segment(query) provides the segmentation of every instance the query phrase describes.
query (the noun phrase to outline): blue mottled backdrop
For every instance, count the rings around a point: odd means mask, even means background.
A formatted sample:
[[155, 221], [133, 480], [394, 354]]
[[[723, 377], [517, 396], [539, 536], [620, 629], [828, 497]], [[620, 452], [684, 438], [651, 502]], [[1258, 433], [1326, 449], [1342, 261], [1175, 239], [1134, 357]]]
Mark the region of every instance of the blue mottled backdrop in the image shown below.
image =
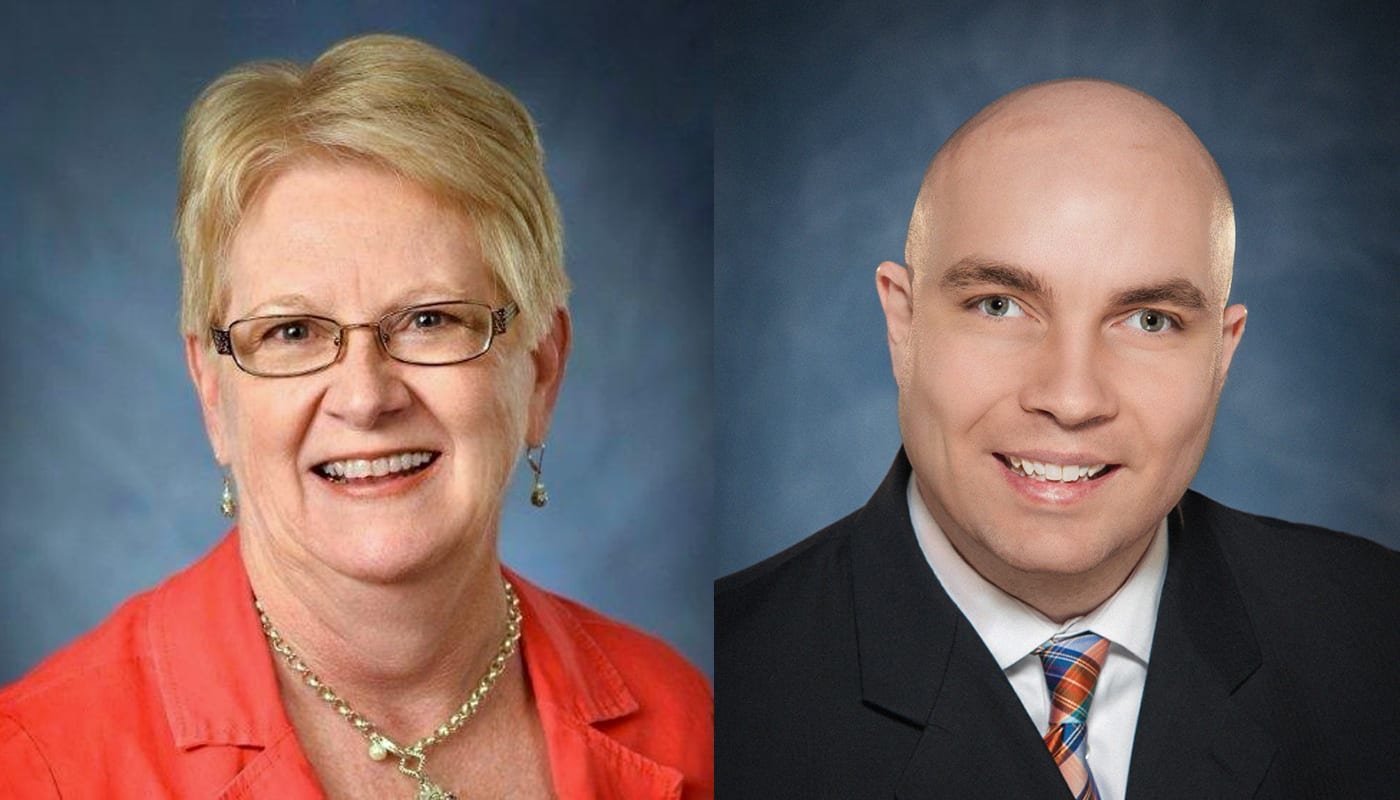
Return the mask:
[[906, 224], [925, 164], [955, 127], [992, 99], [1018, 86], [1055, 77], [1094, 76], [1120, 81], [1154, 94], [1182, 115], [1215, 154], [1232, 186], [1239, 219], [1235, 298], [1250, 306], [1249, 324], [1223, 397], [1210, 450], [1194, 485], [1216, 499], [1249, 511], [1345, 529], [1400, 548], [1400, 471], [1393, 466], [1400, 430], [1400, 128], [1400, 6], [1392, 2], [986, 2], [735, 2], [725, 1], [716, 17], [715, 252], [717, 476], [717, 574], [732, 571], [780, 549], [862, 504], [885, 473], [899, 443], [893, 386], [873, 270], [882, 259], [901, 260]]
[[217, 509], [220, 483], [185, 370], [178, 324], [179, 266], [171, 234], [180, 128], [184, 112], [203, 86], [235, 63], [258, 58], [312, 59], [333, 41], [369, 30], [398, 32], [425, 39], [468, 60], [517, 94], [537, 118], [564, 216], [576, 338], [546, 462], [551, 502], [542, 512], [527, 505], [528, 482], [519, 477], [503, 525], [505, 560], [538, 582], [667, 638], [704, 669], [711, 669], [713, 490], [712, 354], [711, 13], [684, 3], [541, 2], [337, 3], [303, 1], [267, 3], [3, 3], [0, 7], [0, 516], [0, 684], [15, 678], [44, 655], [104, 618], [118, 602], [201, 555], [225, 530]]

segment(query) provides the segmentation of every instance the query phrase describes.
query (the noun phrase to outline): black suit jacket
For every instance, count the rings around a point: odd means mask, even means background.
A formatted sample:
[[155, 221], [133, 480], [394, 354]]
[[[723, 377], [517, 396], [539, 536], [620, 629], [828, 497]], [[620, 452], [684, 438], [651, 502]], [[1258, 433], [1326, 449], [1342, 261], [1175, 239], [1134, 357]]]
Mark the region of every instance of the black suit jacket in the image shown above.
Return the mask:
[[[786, 551], [718, 582], [716, 598], [717, 791], [720, 798], [1064, 798], [1070, 795], [1037, 730], [987, 648], [930, 571], [912, 530], [905, 494], [910, 468], [903, 452], [867, 506]], [[1360, 538], [1237, 512], [1190, 491], [1170, 514], [1168, 564], [1126, 790], [1131, 798], [1398, 798], [1400, 788], [1400, 554]]]

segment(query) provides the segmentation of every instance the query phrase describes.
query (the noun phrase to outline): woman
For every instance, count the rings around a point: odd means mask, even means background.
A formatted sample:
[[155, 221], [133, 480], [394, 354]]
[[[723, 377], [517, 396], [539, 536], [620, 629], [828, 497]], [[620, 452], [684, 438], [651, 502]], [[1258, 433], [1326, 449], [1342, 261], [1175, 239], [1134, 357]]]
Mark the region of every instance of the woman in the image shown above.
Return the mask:
[[532, 122], [511, 95], [456, 58], [400, 36], [366, 36], [335, 45], [308, 68], [268, 63], [237, 68], [210, 85], [191, 110], [184, 135], [177, 228], [184, 271], [182, 322], [188, 361], [216, 458], [227, 469], [222, 507], [238, 524], [206, 559], [123, 606], [108, 622], [0, 694], [0, 797], [696, 797], [712, 795], [712, 704], [706, 681], [665, 645], [532, 585], [500, 565], [496, 540], [508, 479], [522, 451], [536, 476], [531, 502], [547, 502], [541, 478], [543, 446], [569, 351], [570, 329], [557, 214]]

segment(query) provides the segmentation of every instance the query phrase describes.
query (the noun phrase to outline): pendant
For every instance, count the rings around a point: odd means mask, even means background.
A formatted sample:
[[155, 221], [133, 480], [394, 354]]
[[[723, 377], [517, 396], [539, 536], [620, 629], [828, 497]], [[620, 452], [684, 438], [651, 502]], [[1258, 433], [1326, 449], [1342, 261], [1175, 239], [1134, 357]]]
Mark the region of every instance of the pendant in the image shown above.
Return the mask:
[[368, 749], [368, 754], [371, 759], [375, 761], [382, 761], [386, 759], [390, 751], [388, 746], [386, 746], [386, 741], [380, 737], [375, 737], [371, 742]]
[[416, 800], [458, 800], [456, 795], [441, 788], [425, 778], [420, 776], [418, 792]]

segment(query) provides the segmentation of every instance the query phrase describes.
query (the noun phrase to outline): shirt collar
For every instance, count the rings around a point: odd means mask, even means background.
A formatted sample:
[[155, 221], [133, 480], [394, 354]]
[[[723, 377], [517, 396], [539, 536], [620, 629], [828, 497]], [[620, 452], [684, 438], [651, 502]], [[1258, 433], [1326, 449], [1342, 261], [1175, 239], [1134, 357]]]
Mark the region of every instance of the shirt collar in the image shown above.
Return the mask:
[[1144, 664], [1148, 663], [1166, 565], [1168, 529], [1164, 518], [1145, 554], [1126, 582], [1100, 606], [1083, 616], [1059, 624], [987, 581], [961, 557], [931, 515], [911, 474], [906, 491], [912, 525], [922, 552], [940, 583], [989, 649], [999, 666], [1005, 671], [1053, 636], [1092, 630]]
[[588, 724], [614, 719], [636, 712], [640, 704], [627, 687], [620, 672], [598, 643], [584, 628], [566, 600], [542, 590], [510, 570], [505, 570], [519, 597], [523, 613], [522, 651], [533, 690], [543, 715], [545, 706], [561, 710]]
[[236, 528], [217, 547], [191, 567], [171, 577], [156, 590], [148, 621], [153, 663], [168, 720], [177, 745], [186, 749], [213, 744], [265, 747], [285, 734], [291, 727], [280, 702], [275, 667], [253, 607], [252, 592], [240, 554]]
[[[274, 662], [252, 605], [252, 592], [242, 560], [236, 528], [212, 551], [192, 567], [171, 577], [156, 590], [149, 628], [153, 662], [171, 730], [178, 746], [186, 749], [206, 745], [267, 746], [291, 729], [280, 700]], [[522, 654], [543, 716], [547, 707], [589, 724], [625, 716], [638, 710], [639, 703], [626, 686], [619, 671], [565, 603], [508, 570], [506, 574], [516, 588], [523, 610]]]

